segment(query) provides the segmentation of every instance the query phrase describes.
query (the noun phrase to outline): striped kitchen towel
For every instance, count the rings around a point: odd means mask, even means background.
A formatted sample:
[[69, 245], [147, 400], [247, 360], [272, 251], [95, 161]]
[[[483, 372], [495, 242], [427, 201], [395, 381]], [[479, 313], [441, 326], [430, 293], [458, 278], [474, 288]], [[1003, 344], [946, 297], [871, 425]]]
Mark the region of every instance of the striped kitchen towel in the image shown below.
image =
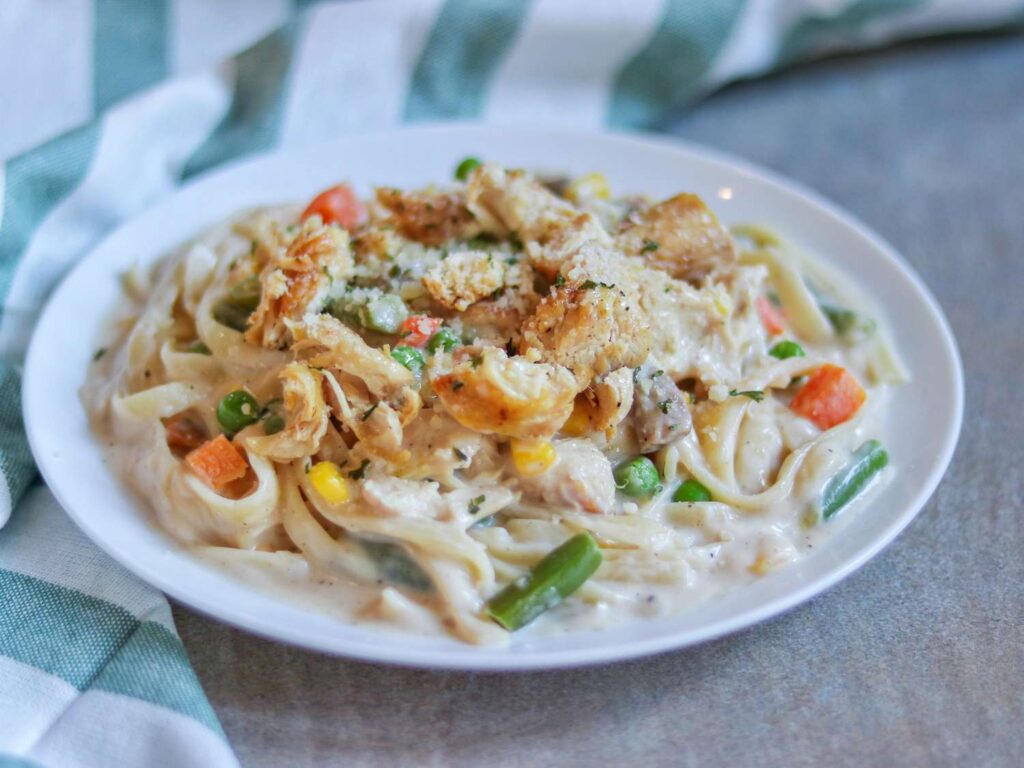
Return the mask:
[[165, 600], [92, 547], [71, 524], [45, 488], [37, 485], [20, 418], [19, 368], [35, 318], [56, 281], [105, 233], [205, 170], [248, 154], [411, 122], [447, 119], [548, 122], [584, 127], [656, 128], [667, 115], [717, 87], [831, 50], [878, 44], [896, 38], [1024, 22], [1024, 0], [534, 0], [391, 0], [316, 4], [281, 0], [5, 0], [0, 6], [0, 158], [0, 293], [0, 526], [15, 513], [0, 535], [0, 768], [7, 765], [232, 766], [236, 760], [187, 660]]

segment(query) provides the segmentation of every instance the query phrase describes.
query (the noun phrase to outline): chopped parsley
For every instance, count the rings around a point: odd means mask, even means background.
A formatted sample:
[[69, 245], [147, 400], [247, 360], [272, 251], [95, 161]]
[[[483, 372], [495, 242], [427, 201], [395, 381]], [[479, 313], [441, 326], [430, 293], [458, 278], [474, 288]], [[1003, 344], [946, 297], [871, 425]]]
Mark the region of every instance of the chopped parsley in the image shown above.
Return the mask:
[[106, 347], [101, 347], [95, 351], [92, 357], [92, 361], [97, 361], [105, 355], [107, 351]]
[[458, 448], [454, 446], [453, 450], [454, 454], [459, 461], [464, 461], [468, 460], [468, 455]]
[[402, 271], [399, 265], [395, 264], [391, 268], [388, 273], [391, 278], [396, 278], [400, 276]]
[[471, 367], [475, 369], [479, 367], [482, 363], [482, 356], [475, 356], [471, 358]]
[[658, 250], [659, 246], [658, 242], [650, 239], [646, 239], [643, 244], [641, 248], [641, 252], [653, 252]]
[[486, 495], [481, 495], [469, 501], [468, 511], [470, 515], [474, 515], [478, 513], [482, 505], [486, 500]]
[[501, 297], [504, 293], [506, 289], [506, 286], [501, 286], [493, 291], [490, 295], [490, 299], [495, 300]]
[[519, 262], [518, 258], [514, 257], [508, 257], [505, 261], [506, 264], [511, 266], [514, 265], [518, 264]]
[[761, 402], [764, 398], [764, 392], [760, 390], [752, 390], [738, 391], [734, 389], [729, 391], [729, 395], [733, 397], [740, 396], [748, 397], [748, 398], [757, 402]]
[[668, 414], [671, 406], [671, 401], [667, 399], [658, 403], [658, 407], [664, 414]]
[[581, 289], [586, 290], [590, 290], [599, 287], [610, 289], [615, 288], [615, 285], [602, 282], [597, 282], [588, 279], [581, 285]]
[[379, 406], [379, 401], [373, 404], [370, 408], [363, 413], [362, 417], [362, 421], [367, 421], [373, 413]]
[[633, 368], [632, 375], [632, 380], [635, 385], [638, 381], [639, 375], [641, 370], [640, 366]]
[[460, 389], [464, 386], [463, 382], [458, 380], [454, 380], [452, 384], [452, 391], [456, 391]]
[[652, 379], [656, 378], [664, 374], [664, 370], [659, 369], [652, 373], [651, 378]]
[[555, 278], [554, 284], [557, 288], [565, 285], [566, 281], [564, 276], [560, 274]]
[[370, 464], [370, 459], [363, 459], [358, 469], [349, 472], [348, 475], [351, 479], [358, 480], [363, 479]]

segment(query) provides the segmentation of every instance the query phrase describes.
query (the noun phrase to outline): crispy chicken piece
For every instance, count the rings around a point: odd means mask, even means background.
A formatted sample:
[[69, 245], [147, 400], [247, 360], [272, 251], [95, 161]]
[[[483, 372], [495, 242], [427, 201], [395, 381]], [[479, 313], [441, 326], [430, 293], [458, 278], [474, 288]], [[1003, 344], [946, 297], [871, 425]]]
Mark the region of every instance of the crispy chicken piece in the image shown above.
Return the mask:
[[317, 453], [322, 439], [327, 431], [329, 416], [322, 390], [322, 374], [300, 363], [294, 362], [284, 366], [279, 376], [283, 383], [283, 400], [287, 418], [286, 427], [278, 433], [267, 436], [251, 436], [245, 439], [248, 450], [276, 461], [288, 461]]
[[446, 307], [460, 312], [464, 311], [472, 304], [492, 294], [503, 286], [504, 274], [504, 264], [486, 252], [474, 250], [454, 253], [432, 266], [422, 278], [422, 284], [433, 298]]
[[731, 238], [726, 229], [720, 225], [716, 217], [697, 195], [683, 193], [638, 212], [629, 218], [616, 238], [616, 243], [626, 254], [644, 258], [648, 265], [668, 273], [678, 279], [699, 280], [719, 265], [735, 263], [736, 255]]
[[496, 294], [470, 305], [459, 317], [465, 332], [472, 338], [482, 338], [500, 345], [506, 344], [509, 340], [518, 341], [523, 322], [535, 309], [540, 299], [534, 287], [534, 270], [524, 261], [504, 267], [504, 275], [502, 287]]
[[[400, 234], [412, 240], [428, 245], [437, 245], [451, 239], [468, 237], [475, 233], [473, 218], [461, 196], [454, 193], [431, 190], [407, 192], [392, 188], [377, 188], [376, 193], [377, 202], [389, 213], [382, 219], [392, 222]], [[384, 223], [378, 220], [375, 224]]]
[[522, 357], [508, 357], [504, 350], [494, 347], [483, 349], [466, 348], [463, 359], [448, 372], [432, 377], [431, 384], [447, 411], [463, 426], [481, 433], [528, 439], [546, 438], [554, 434], [570, 414], [577, 389], [574, 377], [563, 366], [532, 362]]
[[296, 321], [324, 301], [332, 280], [344, 280], [351, 273], [353, 265], [347, 231], [334, 226], [323, 226], [316, 217], [307, 221], [283, 254], [270, 259], [260, 273], [261, 293], [260, 302], [249, 322], [245, 337], [248, 342], [277, 350], [289, 345], [291, 338], [286, 321]]
[[611, 511], [614, 504], [616, 488], [611, 464], [598, 447], [587, 439], [573, 439], [558, 442], [555, 447], [557, 458], [554, 464], [544, 473], [531, 477], [520, 477], [517, 481], [517, 486], [526, 498], [561, 508], [566, 506], [591, 513], [606, 513]]
[[613, 241], [592, 213], [581, 213], [576, 216], [551, 229], [544, 243], [529, 241], [524, 244], [532, 266], [549, 280], [555, 279], [564, 263], [588, 244], [610, 246]]
[[566, 282], [541, 300], [534, 314], [525, 322], [519, 347], [520, 354], [537, 353], [542, 360], [564, 366], [572, 371], [581, 390], [589, 386], [594, 377], [624, 366], [635, 367], [646, 359], [652, 341], [647, 318], [640, 304], [634, 271], [616, 254], [590, 242], [561, 267]]
[[506, 170], [496, 165], [488, 163], [476, 169], [468, 181], [466, 193], [467, 206], [485, 232], [502, 237], [515, 234], [523, 241], [543, 241], [561, 227], [575, 219], [579, 214], [570, 204], [555, 195], [523, 170]]

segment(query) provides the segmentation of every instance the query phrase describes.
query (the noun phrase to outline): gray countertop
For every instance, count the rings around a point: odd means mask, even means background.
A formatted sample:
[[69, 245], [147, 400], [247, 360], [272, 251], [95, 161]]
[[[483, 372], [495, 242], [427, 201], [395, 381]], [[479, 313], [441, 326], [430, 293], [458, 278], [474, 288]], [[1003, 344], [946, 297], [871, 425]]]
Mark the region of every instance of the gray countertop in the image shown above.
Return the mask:
[[700, 765], [704, 766], [1021, 765], [1024, 754], [1024, 452], [1024, 36], [934, 41], [816, 64], [724, 91], [671, 122], [668, 132], [754, 160], [806, 183], [857, 215], [895, 244], [931, 287], [944, 307], [960, 343], [967, 380], [967, 405], [961, 440], [949, 474], [919, 517], [887, 550], [837, 587], [780, 618], [721, 641], [640, 661], [584, 670], [508, 675], [424, 672], [372, 666], [308, 653], [244, 634], [175, 606], [175, 616], [186, 647], [243, 765], [452, 766]]

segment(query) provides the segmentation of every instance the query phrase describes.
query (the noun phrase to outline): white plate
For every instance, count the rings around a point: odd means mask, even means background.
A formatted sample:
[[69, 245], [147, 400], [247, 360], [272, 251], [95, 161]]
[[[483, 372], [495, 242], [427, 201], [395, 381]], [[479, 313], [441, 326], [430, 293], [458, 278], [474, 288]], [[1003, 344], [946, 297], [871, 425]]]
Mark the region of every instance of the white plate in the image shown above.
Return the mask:
[[[47, 484], [80, 528], [115, 560], [168, 595], [208, 615], [280, 641], [360, 659], [426, 667], [503, 670], [569, 666], [618, 660], [690, 645], [750, 626], [812, 597], [852, 572], [891, 541], [910, 521], [934, 491], [952, 455], [960, 426], [963, 400], [962, 375], [954, 338], [933, 296], [890, 247], [869, 229], [807, 190], [747, 163], [680, 142], [552, 129], [457, 125], [422, 127], [358, 137], [253, 159], [207, 175], [112, 233], [83, 260], [54, 293], [39, 322], [28, 353], [24, 383], [24, 416], [32, 449]], [[242, 207], [307, 198], [340, 178], [353, 181], [365, 194], [373, 184], [416, 186], [449, 178], [455, 163], [469, 153], [514, 166], [574, 173], [603, 170], [616, 192], [645, 193], [658, 197], [685, 190], [701, 194], [725, 222], [760, 221], [852, 276], [883, 308], [914, 382], [896, 391], [891, 410], [900, 420], [887, 445], [897, 470], [893, 481], [867, 506], [857, 511], [817, 553], [757, 583], [681, 616], [635, 622], [615, 629], [544, 637], [518, 634], [508, 648], [476, 648], [444, 638], [425, 638], [352, 626], [264, 595], [194, 560], [151, 525], [148, 513], [105, 465], [100, 445], [91, 433], [78, 396], [105, 313], [119, 298], [118, 274], [137, 258], [144, 265]]]

